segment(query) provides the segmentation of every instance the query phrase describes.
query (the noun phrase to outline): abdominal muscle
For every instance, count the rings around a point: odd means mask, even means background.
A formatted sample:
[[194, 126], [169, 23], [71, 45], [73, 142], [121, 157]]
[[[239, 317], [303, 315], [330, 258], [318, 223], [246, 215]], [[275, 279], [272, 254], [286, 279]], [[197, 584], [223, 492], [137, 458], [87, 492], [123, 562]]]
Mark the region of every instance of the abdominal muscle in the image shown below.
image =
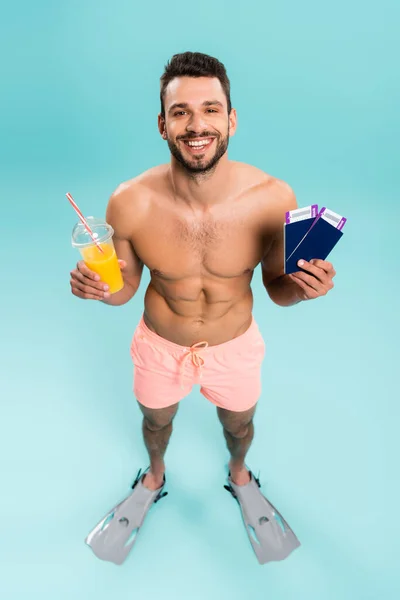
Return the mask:
[[252, 275], [246, 274], [227, 283], [215, 282], [204, 288], [194, 282], [166, 282], [153, 277], [147, 289], [145, 296], [145, 308], [143, 317], [146, 325], [152, 331], [165, 339], [177, 344], [188, 347], [198, 342], [205, 341], [211, 346], [221, 344], [241, 335], [249, 328], [252, 320], [253, 296], [250, 284]]

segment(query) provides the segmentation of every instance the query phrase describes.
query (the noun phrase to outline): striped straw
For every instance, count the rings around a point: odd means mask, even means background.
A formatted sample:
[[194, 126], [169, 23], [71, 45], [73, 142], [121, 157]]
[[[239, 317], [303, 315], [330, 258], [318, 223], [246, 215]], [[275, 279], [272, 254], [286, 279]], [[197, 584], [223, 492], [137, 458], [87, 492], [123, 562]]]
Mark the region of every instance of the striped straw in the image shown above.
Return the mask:
[[67, 192], [66, 196], [69, 201], [76, 212], [79, 218], [89, 234], [91, 238], [101, 252], [104, 253], [104, 251], [99, 243], [95, 237], [93, 232], [91, 229], [82, 213], [69, 192], [68, 194]]

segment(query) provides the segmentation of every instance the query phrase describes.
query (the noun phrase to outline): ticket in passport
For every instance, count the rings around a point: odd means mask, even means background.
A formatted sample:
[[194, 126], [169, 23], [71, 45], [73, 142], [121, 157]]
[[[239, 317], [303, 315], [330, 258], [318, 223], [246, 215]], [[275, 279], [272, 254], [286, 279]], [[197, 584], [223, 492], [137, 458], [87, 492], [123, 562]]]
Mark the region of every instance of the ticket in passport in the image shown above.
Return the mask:
[[303, 259], [309, 262], [312, 258], [317, 259], [325, 260], [336, 245], [343, 234], [343, 228], [347, 220], [346, 218], [331, 210], [324, 206], [318, 213], [318, 205], [313, 204], [307, 207], [288, 211], [285, 216], [284, 231], [284, 258], [285, 274], [293, 273], [302, 270], [297, 264], [298, 260]]

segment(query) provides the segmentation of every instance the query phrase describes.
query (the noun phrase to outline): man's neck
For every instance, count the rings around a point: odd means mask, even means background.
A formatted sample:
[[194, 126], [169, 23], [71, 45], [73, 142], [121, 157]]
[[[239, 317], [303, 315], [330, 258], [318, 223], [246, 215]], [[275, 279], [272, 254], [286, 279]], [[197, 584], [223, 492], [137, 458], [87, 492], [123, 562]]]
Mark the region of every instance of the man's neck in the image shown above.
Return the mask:
[[184, 202], [194, 208], [207, 208], [219, 202], [225, 197], [228, 190], [229, 182], [229, 174], [231, 170], [231, 164], [226, 153], [218, 162], [214, 169], [209, 172], [196, 174], [188, 173], [180, 163], [172, 156], [169, 170], [171, 183], [174, 195], [176, 199]]

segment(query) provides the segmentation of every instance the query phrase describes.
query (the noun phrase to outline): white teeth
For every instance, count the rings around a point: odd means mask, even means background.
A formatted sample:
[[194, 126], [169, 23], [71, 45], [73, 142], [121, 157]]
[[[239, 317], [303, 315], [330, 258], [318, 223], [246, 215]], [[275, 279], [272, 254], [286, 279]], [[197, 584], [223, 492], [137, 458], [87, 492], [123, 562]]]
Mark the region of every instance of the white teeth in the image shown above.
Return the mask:
[[206, 140], [208, 141], [190, 141], [186, 142], [189, 146], [200, 147], [202, 147], [209, 144], [211, 140]]

